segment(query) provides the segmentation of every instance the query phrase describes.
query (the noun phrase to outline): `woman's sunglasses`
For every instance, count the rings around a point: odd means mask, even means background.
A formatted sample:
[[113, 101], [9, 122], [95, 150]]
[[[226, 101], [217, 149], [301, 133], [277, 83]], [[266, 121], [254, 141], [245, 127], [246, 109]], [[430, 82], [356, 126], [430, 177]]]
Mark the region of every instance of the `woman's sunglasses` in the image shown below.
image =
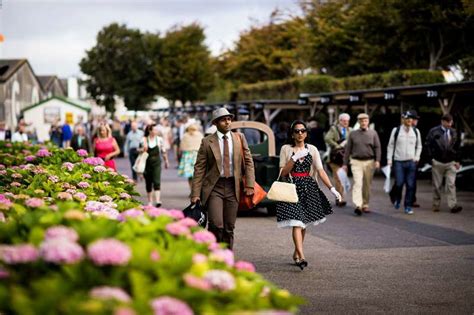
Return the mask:
[[306, 133], [307, 130], [305, 129], [294, 129], [293, 132], [295, 134], [301, 134]]

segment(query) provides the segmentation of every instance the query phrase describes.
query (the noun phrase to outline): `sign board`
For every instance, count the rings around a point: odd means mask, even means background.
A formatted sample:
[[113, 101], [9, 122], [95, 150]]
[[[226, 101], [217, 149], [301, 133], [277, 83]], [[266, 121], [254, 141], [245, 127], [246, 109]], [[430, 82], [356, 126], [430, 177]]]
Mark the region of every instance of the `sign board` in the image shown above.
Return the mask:
[[53, 124], [51, 123], [59, 122], [60, 120], [60, 108], [58, 107], [45, 107], [44, 110], [43, 114], [44, 116], [44, 123]]
[[74, 123], [73, 120], [73, 113], [71, 112], [66, 112], [65, 117], [65, 123], [71, 125]]

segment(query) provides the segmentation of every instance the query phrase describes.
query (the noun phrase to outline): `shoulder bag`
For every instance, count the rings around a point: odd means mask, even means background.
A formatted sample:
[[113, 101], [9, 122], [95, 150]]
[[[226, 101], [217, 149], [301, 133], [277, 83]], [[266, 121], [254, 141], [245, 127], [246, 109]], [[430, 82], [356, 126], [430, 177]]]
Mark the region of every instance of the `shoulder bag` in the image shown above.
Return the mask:
[[266, 192], [255, 180], [254, 187], [254, 194], [249, 196], [245, 194], [246, 180], [246, 174], [244, 150], [243, 143], [240, 135], [239, 138], [241, 144], [242, 164], [242, 183], [240, 191], [239, 208], [237, 209], [244, 211], [253, 209], [257, 205], [266, 197]]
[[144, 151], [139, 154], [132, 168], [136, 173], [143, 174], [145, 170], [146, 164], [147, 159], [149, 155], [148, 153]]

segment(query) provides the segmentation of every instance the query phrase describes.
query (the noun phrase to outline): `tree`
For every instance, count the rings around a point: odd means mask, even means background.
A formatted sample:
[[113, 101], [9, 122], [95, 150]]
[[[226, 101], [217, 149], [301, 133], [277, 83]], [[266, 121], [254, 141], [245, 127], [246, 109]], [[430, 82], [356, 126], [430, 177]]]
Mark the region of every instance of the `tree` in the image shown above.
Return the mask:
[[305, 38], [307, 34], [307, 28], [304, 22], [301, 18], [294, 18], [287, 20], [283, 20], [279, 12], [275, 11], [271, 15], [270, 23], [262, 26], [253, 26], [247, 31], [241, 34], [235, 48], [224, 53], [219, 59], [221, 67], [219, 73], [222, 78], [243, 83], [252, 83], [260, 81], [282, 79], [291, 77], [302, 72], [307, 68]]
[[205, 40], [204, 29], [199, 25], [195, 23], [183, 27], [176, 26], [168, 31], [161, 41], [159, 52], [153, 53], [154, 72], [156, 79], [155, 84], [155, 88], [159, 90], [161, 94], [170, 100], [172, 104], [179, 99], [182, 102], [203, 100], [214, 84], [214, 76], [212, 72], [210, 53], [204, 42]]
[[89, 77], [85, 81], [87, 91], [91, 94], [98, 104], [105, 105], [107, 110], [113, 112], [115, 103], [114, 97], [119, 96], [123, 98], [127, 108], [134, 110], [144, 109], [153, 99], [156, 94], [156, 90], [152, 83], [154, 75], [150, 55], [150, 46], [154, 36], [150, 34], [144, 36], [139, 30], [129, 29], [124, 25], [114, 23], [105, 27], [98, 33], [96, 45], [86, 52], [87, 56], [80, 61], [81, 71]]
[[306, 3], [303, 7], [310, 31], [312, 47], [311, 62], [314, 67], [327, 69], [330, 74], [342, 76], [409, 68], [441, 69], [457, 63], [463, 58], [471, 54], [474, 44], [468, 37], [474, 30], [472, 15], [466, 9], [467, 1], [456, 0], [448, 1], [412, 0], [337, 0], [321, 5], [318, 0], [313, 0], [310, 4]]

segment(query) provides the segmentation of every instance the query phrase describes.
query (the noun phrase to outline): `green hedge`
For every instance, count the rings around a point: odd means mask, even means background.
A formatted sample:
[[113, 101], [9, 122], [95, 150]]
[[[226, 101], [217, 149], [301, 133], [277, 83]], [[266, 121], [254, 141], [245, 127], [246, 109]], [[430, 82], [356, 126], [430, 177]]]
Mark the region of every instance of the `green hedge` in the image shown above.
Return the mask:
[[[271, 99], [296, 99], [300, 93], [304, 92], [313, 93], [332, 92], [337, 91], [367, 89], [379, 88], [397, 86], [403, 86], [438, 83], [443, 83], [444, 79], [441, 71], [415, 70], [402, 70], [400, 71], [392, 71], [384, 73], [377, 73], [341, 78], [323, 75], [311, 75], [282, 80], [266, 81], [253, 84], [242, 84], [236, 90], [231, 88], [226, 92], [220, 91], [219, 96], [229, 95], [233, 92], [238, 92], [238, 100]], [[220, 101], [226, 101], [229, 99], [222, 99]], [[214, 99], [211, 101], [219, 101]]]

